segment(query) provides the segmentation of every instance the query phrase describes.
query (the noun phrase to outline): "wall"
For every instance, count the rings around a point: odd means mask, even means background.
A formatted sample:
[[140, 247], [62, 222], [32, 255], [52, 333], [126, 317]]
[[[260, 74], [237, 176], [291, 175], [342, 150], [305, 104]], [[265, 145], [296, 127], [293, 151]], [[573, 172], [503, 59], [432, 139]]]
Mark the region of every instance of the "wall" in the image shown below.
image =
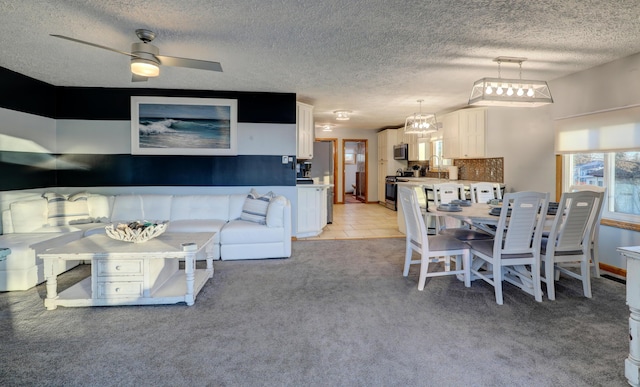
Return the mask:
[[555, 170], [554, 135], [549, 106], [530, 108], [493, 107], [488, 109], [487, 126], [485, 137], [487, 157], [504, 157], [504, 180], [506, 192], [531, 191], [550, 192], [551, 197], [555, 198]]
[[[54, 188], [76, 190], [87, 187], [101, 187], [110, 193], [130, 193], [205, 192], [209, 193], [248, 192], [252, 186], [262, 193], [270, 189], [291, 199], [294, 215], [297, 207], [294, 163], [282, 164], [282, 155], [296, 156], [295, 94], [191, 90], [145, 89], [120, 89], [55, 87], [0, 67], [0, 81], [4, 85], [0, 100], [0, 182], [0, 209], [4, 209], [9, 198], [19, 197], [24, 193]], [[238, 156], [165, 156], [131, 155], [130, 99], [131, 95], [181, 97], [226, 98], [238, 100]]]
[[[338, 202], [344, 202], [344, 182], [342, 181], [343, 161], [343, 140], [367, 140], [367, 170], [368, 178], [367, 187], [368, 195], [367, 197], [369, 202], [378, 202], [377, 175], [378, 168], [377, 161], [378, 157], [377, 152], [377, 130], [343, 130], [335, 128], [332, 132], [325, 132], [320, 129], [316, 128], [315, 133], [316, 138], [338, 138], [338, 175], [336, 179], [334, 192], [336, 193]], [[384, 196], [384, 192], [381, 194]], [[381, 199], [384, 201], [384, 197]]]
[[[558, 119], [615, 108], [640, 104], [640, 53], [548, 82], [555, 102], [550, 108], [552, 119]], [[600, 231], [600, 261], [619, 268], [626, 268], [626, 261], [617, 253], [616, 248], [622, 246], [633, 246], [640, 245], [640, 233], [613, 227], [601, 226]]]

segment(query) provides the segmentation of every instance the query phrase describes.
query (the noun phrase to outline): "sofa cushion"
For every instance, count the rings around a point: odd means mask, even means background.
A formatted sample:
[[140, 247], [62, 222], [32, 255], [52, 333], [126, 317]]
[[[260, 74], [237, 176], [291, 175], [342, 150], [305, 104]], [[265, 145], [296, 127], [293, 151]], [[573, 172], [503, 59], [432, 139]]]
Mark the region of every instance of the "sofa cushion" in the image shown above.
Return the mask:
[[216, 242], [220, 241], [219, 235], [226, 222], [222, 220], [212, 219], [196, 219], [192, 220], [184, 220], [170, 221], [166, 232], [207, 232], [216, 233], [214, 240]]
[[277, 196], [271, 200], [268, 207], [266, 218], [266, 225], [269, 227], [283, 227], [284, 223], [284, 208], [287, 203], [287, 199], [283, 196]]
[[10, 211], [13, 224], [13, 231], [16, 233], [28, 233], [47, 225], [47, 201], [44, 199], [18, 201], [10, 204]]
[[229, 197], [228, 220], [233, 220], [240, 219], [241, 215], [242, 215], [242, 211], [247, 194], [230, 194]]
[[269, 204], [271, 200], [275, 195], [271, 191], [263, 195], [257, 193], [253, 188], [245, 199], [240, 219], [261, 224], [266, 224], [266, 217]]
[[283, 241], [283, 228], [270, 228], [257, 223], [243, 220], [234, 220], [226, 224], [222, 230], [220, 238], [220, 242], [222, 245], [227, 244], [251, 244], [258, 243], [281, 242]]
[[229, 195], [178, 195], [173, 197], [171, 205], [171, 213], [170, 221], [190, 219], [216, 219], [225, 221], [229, 221]]
[[96, 222], [101, 221], [107, 221], [110, 217], [110, 211], [109, 198], [106, 196], [93, 194], [88, 196], [87, 203], [90, 217]]
[[93, 220], [90, 218], [86, 193], [79, 193], [72, 195], [67, 198], [65, 195], [50, 192], [42, 195], [47, 200], [48, 208], [48, 224], [51, 226], [62, 226], [74, 223], [89, 223]]
[[172, 195], [118, 195], [115, 198], [110, 219], [114, 222], [121, 221], [143, 220], [158, 221], [164, 221], [170, 219]]

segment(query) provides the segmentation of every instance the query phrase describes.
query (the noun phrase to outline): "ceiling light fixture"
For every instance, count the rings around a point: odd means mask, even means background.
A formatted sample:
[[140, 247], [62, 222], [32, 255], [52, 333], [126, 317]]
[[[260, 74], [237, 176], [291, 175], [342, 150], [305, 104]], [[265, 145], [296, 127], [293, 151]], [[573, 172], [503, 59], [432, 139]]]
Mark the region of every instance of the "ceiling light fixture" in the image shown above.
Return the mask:
[[343, 121], [348, 120], [350, 119], [349, 114], [353, 112], [352, 111], [346, 110], [337, 110], [333, 112], [336, 116], [336, 120], [340, 120]]
[[[528, 58], [510, 57], [497, 57], [493, 61], [498, 63], [498, 78], [482, 78], [474, 83], [468, 105], [487, 106], [532, 107], [536, 107], [554, 102], [553, 101], [547, 82], [536, 80], [528, 80], [522, 79], [522, 64]], [[500, 72], [502, 63], [518, 63], [520, 74], [519, 79], [511, 79], [501, 78]]]
[[423, 114], [421, 110], [421, 105], [424, 100], [421, 99], [416, 101], [420, 104], [420, 112], [407, 117], [405, 121], [404, 134], [427, 134], [435, 132], [438, 130], [438, 125], [435, 114], [431, 113]]
[[333, 127], [333, 125], [329, 124], [322, 124], [321, 127], [323, 132], [331, 132]]
[[141, 58], [132, 58], [131, 63], [131, 72], [134, 74], [145, 77], [155, 77], [159, 76], [160, 71], [158, 62], [157, 64], [152, 60]]

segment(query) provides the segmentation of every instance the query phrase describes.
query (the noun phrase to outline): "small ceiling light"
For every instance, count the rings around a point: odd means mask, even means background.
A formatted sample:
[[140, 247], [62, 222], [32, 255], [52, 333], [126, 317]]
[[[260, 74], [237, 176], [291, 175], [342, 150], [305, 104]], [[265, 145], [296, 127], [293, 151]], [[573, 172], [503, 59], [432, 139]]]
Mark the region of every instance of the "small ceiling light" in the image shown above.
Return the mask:
[[[474, 83], [469, 101], [469, 105], [487, 106], [505, 106], [536, 107], [554, 102], [553, 101], [547, 82], [535, 80], [522, 80], [522, 63], [528, 58], [508, 57], [498, 57], [493, 60], [498, 63], [498, 78], [482, 78]], [[519, 66], [520, 79], [509, 79], [501, 78], [500, 70], [501, 63], [517, 63]], [[513, 85], [518, 85], [517, 91], [514, 94]], [[505, 93], [502, 88], [508, 87]]]
[[349, 114], [353, 112], [352, 111], [346, 110], [337, 110], [333, 112], [336, 116], [336, 120], [345, 121], [350, 119], [350, 118]]
[[325, 124], [321, 126], [323, 132], [331, 132], [333, 127], [333, 125], [329, 124]]
[[421, 110], [422, 99], [416, 101], [420, 103], [420, 109], [419, 113], [415, 113], [412, 115], [407, 117], [405, 121], [404, 134], [418, 134], [420, 135], [432, 133], [438, 131], [438, 125], [435, 114], [431, 113], [423, 114]]
[[159, 65], [152, 60], [141, 58], [132, 58], [131, 63], [131, 72], [137, 75], [147, 77], [155, 77], [159, 76], [160, 70]]

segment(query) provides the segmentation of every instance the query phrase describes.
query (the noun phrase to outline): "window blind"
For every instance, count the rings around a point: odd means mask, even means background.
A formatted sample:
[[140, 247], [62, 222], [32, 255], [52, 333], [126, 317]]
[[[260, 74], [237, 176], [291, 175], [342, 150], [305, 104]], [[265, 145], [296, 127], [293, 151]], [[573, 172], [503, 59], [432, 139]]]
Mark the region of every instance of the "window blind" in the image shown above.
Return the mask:
[[640, 106], [634, 106], [559, 119], [555, 120], [555, 154], [625, 151], [640, 149]]

